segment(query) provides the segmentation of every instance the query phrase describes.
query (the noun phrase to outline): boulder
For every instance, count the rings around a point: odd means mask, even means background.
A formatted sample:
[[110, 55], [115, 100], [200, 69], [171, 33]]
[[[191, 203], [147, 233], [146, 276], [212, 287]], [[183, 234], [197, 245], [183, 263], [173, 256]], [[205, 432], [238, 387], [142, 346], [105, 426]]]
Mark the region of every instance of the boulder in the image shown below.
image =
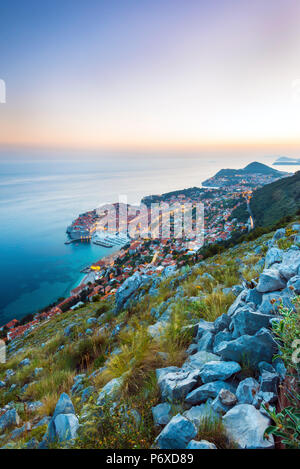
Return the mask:
[[120, 390], [123, 383], [123, 379], [124, 378], [120, 377], [119, 378], [115, 378], [108, 382], [102, 389], [98, 396], [97, 403], [97, 405], [101, 406], [102, 405], [108, 400], [108, 401], [112, 401], [117, 400], [120, 394]]
[[73, 323], [69, 325], [64, 329], [64, 335], [65, 337], [69, 337], [78, 325], [77, 323]]
[[26, 358], [22, 360], [19, 364], [20, 367], [24, 367], [30, 365], [31, 362], [29, 358]]
[[196, 436], [197, 432], [195, 425], [187, 419], [181, 415], [178, 414], [171, 419], [171, 420], [155, 440], [156, 444], [159, 449], [185, 449], [188, 443]]
[[170, 366], [168, 367], [156, 369], [156, 376], [157, 380], [158, 380], [168, 373], [177, 372], [181, 371], [181, 369], [177, 367], [173, 366]]
[[202, 367], [200, 371], [200, 375], [201, 379], [204, 384], [210, 382], [219, 380], [224, 381], [231, 377], [233, 375], [237, 373], [241, 370], [241, 366], [237, 362], [231, 361], [212, 361], [207, 363]]
[[261, 292], [262, 293], [270, 292], [283, 289], [286, 287], [286, 283], [284, 279], [279, 274], [278, 270], [271, 268], [272, 269], [268, 269], [264, 270], [262, 274], [260, 275], [259, 282], [257, 286], [257, 291]]
[[213, 401], [211, 404], [211, 409], [218, 414], [222, 415], [224, 414], [237, 403], [237, 397], [233, 393], [228, 390], [224, 389], [221, 389], [221, 390], [217, 396]]
[[212, 443], [205, 440], [198, 441], [194, 440], [191, 440], [187, 446], [186, 449], [194, 450], [198, 449], [202, 450], [209, 449], [207, 450], [216, 449], [218, 448]]
[[243, 286], [239, 285], [234, 285], [231, 290], [232, 290], [232, 292], [237, 298], [238, 296], [243, 290]]
[[208, 352], [204, 351], [200, 351], [190, 356], [183, 365], [181, 369], [188, 370], [200, 370], [204, 364], [210, 361], [217, 361], [221, 359], [218, 355]]
[[264, 327], [267, 328], [269, 327], [270, 315], [266, 315], [259, 312], [255, 312], [250, 309], [246, 307], [244, 307], [237, 310], [235, 314], [233, 315], [231, 324], [233, 328], [232, 336], [234, 340], [235, 339], [246, 334], [249, 335], [253, 335], [260, 329]]
[[268, 250], [268, 251], [265, 258], [265, 266], [267, 269], [271, 267], [273, 264], [281, 262], [283, 257], [283, 251], [275, 247], [273, 247]]
[[223, 342], [228, 342], [232, 340], [233, 339], [232, 335], [233, 334], [228, 331], [222, 331], [217, 333], [214, 339], [213, 350], [214, 353], [217, 354], [219, 345]]
[[214, 325], [214, 332], [217, 333], [223, 331], [228, 328], [231, 319], [227, 314], [223, 314], [215, 320]]
[[83, 403], [88, 401], [88, 400], [95, 390], [94, 386], [88, 386], [82, 391], [81, 398], [81, 402]]
[[234, 302], [230, 307], [227, 312], [228, 317], [229, 316], [232, 316], [236, 311], [239, 308], [245, 306], [245, 301], [248, 291], [247, 289], [244, 289], [239, 295]]
[[195, 389], [188, 394], [185, 399], [185, 402], [191, 405], [199, 404], [206, 401], [210, 398], [216, 398], [219, 393], [222, 389], [227, 389], [231, 391], [235, 391], [232, 385], [226, 382], [222, 381], [215, 381], [213, 382], [207, 383]]
[[291, 292], [285, 289], [280, 292], [266, 293], [263, 295], [263, 299], [261, 304], [259, 308], [259, 311], [264, 314], [276, 314], [281, 303], [286, 307], [289, 308], [293, 308], [293, 304], [291, 302]]
[[76, 438], [79, 425], [78, 418], [72, 413], [68, 414], [58, 414], [54, 420], [55, 430], [56, 439], [60, 442], [70, 440]]
[[196, 427], [197, 431], [203, 420], [213, 420], [218, 418], [217, 414], [215, 412], [211, 407], [210, 402], [206, 402], [205, 404], [200, 405], [191, 407], [191, 408], [183, 413], [183, 416], [193, 423]]
[[263, 295], [262, 293], [258, 292], [256, 288], [252, 288], [254, 289], [249, 289], [245, 299], [246, 303], [254, 303], [254, 304], [256, 308], [259, 307], [262, 301]]
[[197, 329], [196, 338], [197, 340], [201, 339], [203, 335], [207, 332], [209, 332], [213, 334], [215, 331], [215, 327], [213, 322], [209, 322], [204, 320], [201, 320], [197, 325]]
[[161, 393], [162, 398], [164, 401], [175, 402], [184, 399], [187, 394], [194, 388], [197, 386], [199, 379], [199, 370], [194, 370], [192, 371], [181, 371], [168, 373], [159, 378], [158, 383]]
[[280, 239], [285, 237], [286, 233], [285, 229], [283, 228], [279, 228], [281, 229], [276, 229], [278, 230], [274, 233], [273, 238], [273, 240], [276, 241]]
[[156, 426], [164, 426], [168, 424], [172, 417], [171, 409], [171, 405], [168, 403], [161, 403], [152, 408], [152, 412], [154, 424]]
[[276, 395], [277, 395], [277, 393], [279, 382], [279, 376], [277, 373], [264, 370], [261, 375], [259, 380], [260, 384], [260, 391], [263, 392], [270, 392]]
[[73, 404], [70, 398], [66, 393], [62, 393], [56, 405], [53, 417], [54, 420], [57, 415], [64, 414], [74, 414], [75, 416], [75, 412]]
[[202, 336], [199, 340], [197, 344], [198, 350], [201, 351], [212, 352], [214, 337], [214, 336], [211, 332], [205, 331]]
[[15, 408], [7, 410], [4, 414], [1, 415], [0, 420], [0, 432], [2, 432], [8, 428], [12, 426], [18, 426], [20, 422], [20, 418], [16, 410], [14, 409]]
[[300, 277], [299, 275], [295, 275], [297, 276], [292, 277], [289, 281], [287, 285], [288, 288], [294, 293], [298, 295], [300, 294]]
[[129, 298], [141, 287], [143, 283], [148, 282], [148, 276], [142, 275], [138, 272], [135, 272], [132, 276], [125, 280], [118, 290], [117, 289], [115, 297], [116, 307], [116, 312], [120, 311]]
[[262, 361], [271, 362], [273, 356], [277, 351], [277, 345], [271, 333], [266, 329], [262, 328], [254, 336], [244, 335], [236, 339], [229, 342], [225, 342], [220, 345], [218, 352], [222, 359], [226, 361], [227, 360], [235, 361], [241, 363], [246, 359], [249, 363], [249, 365], [255, 367]]
[[249, 377], [244, 380], [240, 382], [237, 388], [236, 392], [236, 396], [240, 404], [252, 404], [254, 401], [255, 397], [259, 390], [259, 383], [253, 378]]
[[270, 419], [260, 413], [254, 406], [247, 404], [241, 404], [234, 407], [223, 416], [223, 422], [227, 436], [232, 441], [237, 445], [239, 449], [274, 449], [274, 439], [272, 435], [265, 439], [264, 438], [265, 431], [271, 422]]

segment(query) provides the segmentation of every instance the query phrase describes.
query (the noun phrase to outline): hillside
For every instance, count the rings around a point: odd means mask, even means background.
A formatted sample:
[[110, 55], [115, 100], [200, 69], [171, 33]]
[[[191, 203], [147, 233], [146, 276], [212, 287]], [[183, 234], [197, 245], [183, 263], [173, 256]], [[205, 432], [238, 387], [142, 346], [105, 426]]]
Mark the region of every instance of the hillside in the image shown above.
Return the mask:
[[264, 185], [275, 181], [288, 175], [288, 173], [279, 171], [258, 162], [253, 162], [242, 169], [222, 169], [214, 176], [201, 183], [203, 187], [211, 187], [226, 188], [230, 187], [231, 190], [243, 190], [244, 186], [249, 188], [255, 189]]
[[270, 175], [279, 176], [283, 174], [283, 173], [268, 166], [258, 162], [252, 162], [244, 168], [242, 169], [223, 169], [218, 172], [215, 176], [216, 177], [233, 176], [237, 175], [252, 174], [259, 174]]
[[[295, 274], [300, 266], [300, 251], [294, 244], [300, 241], [300, 225], [294, 225], [288, 229], [265, 235], [257, 240], [239, 245], [209, 259], [149, 276], [136, 272], [121, 285], [113, 296], [104, 299], [99, 295], [73, 311], [69, 310], [46, 321], [9, 344], [7, 363], [0, 365], [0, 428], [1, 446], [5, 448], [133, 448], [181, 449], [274, 448], [273, 435], [264, 440], [264, 433], [271, 421], [263, 405], [276, 405], [278, 383], [284, 379], [285, 367], [281, 360], [271, 363], [277, 348], [270, 329], [270, 321], [280, 310], [280, 296], [289, 307], [292, 294], [300, 292], [299, 280]], [[280, 277], [279, 268], [292, 280]], [[264, 267], [271, 267], [274, 271], [261, 273]]]
[[[251, 205], [256, 227], [272, 226], [280, 219], [286, 216], [294, 216], [300, 208], [300, 172], [298, 172], [293, 176], [287, 177], [265, 186], [255, 191], [251, 200]], [[243, 204], [232, 213], [232, 217], [242, 221], [246, 221], [249, 215], [246, 209], [246, 204]]]

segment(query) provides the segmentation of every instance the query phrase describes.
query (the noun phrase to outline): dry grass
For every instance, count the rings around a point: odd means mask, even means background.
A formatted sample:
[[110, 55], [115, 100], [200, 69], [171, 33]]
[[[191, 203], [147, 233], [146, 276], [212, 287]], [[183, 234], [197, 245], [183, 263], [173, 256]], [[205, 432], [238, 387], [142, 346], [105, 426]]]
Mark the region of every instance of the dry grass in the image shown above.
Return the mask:
[[235, 447], [229, 440], [227, 436], [221, 419], [210, 417], [208, 417], [201, 420], [200, 428], [198, 429], [197, 440], [205, 440], [209, 442], [214, 443], [218, 449], [232, 449]]

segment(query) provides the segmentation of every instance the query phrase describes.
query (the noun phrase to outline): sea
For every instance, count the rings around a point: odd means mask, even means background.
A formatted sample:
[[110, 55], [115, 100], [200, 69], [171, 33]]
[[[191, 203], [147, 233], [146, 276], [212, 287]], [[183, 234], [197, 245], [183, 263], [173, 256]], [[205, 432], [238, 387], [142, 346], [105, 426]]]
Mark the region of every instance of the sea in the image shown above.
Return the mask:
[[[136, 204], [146, 195], [163, 193], [195, 186], [200, 187], [202, 182], [222, 168], [240, 168], [253, 161], [258, 161], [271, 165], [276, 157], [249, 154], [233, 155], [219, 152], [206, 154], [188, 153], [173, 154], [143, 153], [75, 152], [24, 150], [14, 150], [0, 150], [0, 326], [14, 318], [19, 319], [27, 314], [36, 312], [61, 297], [67, 297], [72, 289], [82, 280], [83, 276], [80, 272], [83, 268], [111, 253], [118, 248], [108, 249], [93, 244], [79, 243], [65, 245], [67, 226], [81, 213], [98, 207], [103, 204], [117, 202], [120, 196], [126, 196], [129, 203]], [[281, 171], [298, 171], [299, 167], [276, 166]]]

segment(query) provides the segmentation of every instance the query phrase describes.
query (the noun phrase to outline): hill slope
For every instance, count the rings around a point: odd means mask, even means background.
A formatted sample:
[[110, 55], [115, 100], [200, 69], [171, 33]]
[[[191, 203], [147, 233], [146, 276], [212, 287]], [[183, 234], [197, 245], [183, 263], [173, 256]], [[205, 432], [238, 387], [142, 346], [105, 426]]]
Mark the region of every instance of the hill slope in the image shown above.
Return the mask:
[[[251, 202], [251, 206], [256, 226], [270, 226], [274, 224], [283, 217], [296, 214], [300, 207], [300, 170], [296, 174], [290, 177], [284, 178], [267, 185], [254, 192]], [[246, 204], [243, 204], [233, 212], [232, 217], [245, 221], [248, 217], [248, 213], [246, 210]]]

